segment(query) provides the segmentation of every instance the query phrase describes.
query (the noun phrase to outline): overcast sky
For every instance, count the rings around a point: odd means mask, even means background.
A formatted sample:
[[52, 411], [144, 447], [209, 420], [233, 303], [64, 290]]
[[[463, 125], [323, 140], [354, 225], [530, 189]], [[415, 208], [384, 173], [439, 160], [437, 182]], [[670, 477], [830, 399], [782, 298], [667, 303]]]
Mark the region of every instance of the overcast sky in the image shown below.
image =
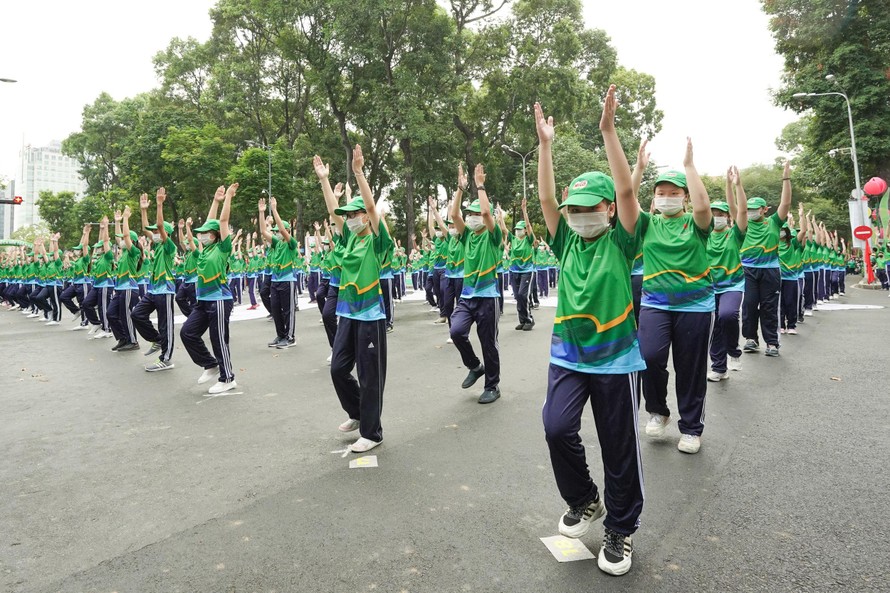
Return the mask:
[[[759, 162], [771, 162], [778, 154], [773, 142], [784, 126], [796, 117], [772, 105], [769, 90], [779, 86], [782, 67], [758, 0], [640, 0], [623, 2], [584, 0], [586, 25], [607, 30], [622, 65], [655, 75], [657, 105], [664, 111], [663, 130], [650, 144], [655, 161], [675, 167], [681, 166], [686, 136], [692, 136], [699, 170], [720, 175], [731, 162], [743, 166]], [[14, 179], [18, 165], [18, 153], [23, 143], [41, 146], [53, 140], [62, 140], [80, 127], [82, 108], [104, 90], [119, 100], [158, 85], [150, 58], [175, 36], [207, 39], [212, 27], [207, 13], [214, 0], [156, 0], [151, 3], [123, 2], [119, 0], [50, 0], [42, 2], [4, 2], [2, 11], [6, 51], [0, 52], [0, 77], [18, 79], [18, 84], [0, 84], [0, 174]]]

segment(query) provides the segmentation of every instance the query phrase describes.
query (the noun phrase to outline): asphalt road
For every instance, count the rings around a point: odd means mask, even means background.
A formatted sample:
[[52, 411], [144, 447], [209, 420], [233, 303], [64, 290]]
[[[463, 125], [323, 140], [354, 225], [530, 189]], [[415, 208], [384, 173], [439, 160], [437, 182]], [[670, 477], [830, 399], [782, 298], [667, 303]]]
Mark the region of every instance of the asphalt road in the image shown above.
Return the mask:
[[[195, 382], [200, 372], [178, 346], [172, 371], [147, 375], [141, 353], [111, 353], [112, 340], [89, 340], [68, 325], [46, 328], [16, 313], [0, 311], [0, 448], [0, 592], [379, 592], [776, 591], [890, 591], [890, 522], [887, 518], [890, 448], [887, 360], [890, 309], [822, 311], [807, 319], [798, 336], [784, 336], [780, 359], [745, 354], [743, 371], [709, 389], [702, 451], [693, 457], [678, 453], [675, 421], [663, 439], [642, 438], [646, 499], [631, 572], [620, 579], [600, 573], [594, 560], [558, 563], [539, 539], [553, 535], [564, 507], [552, 478], [540, 417], [545, 390], [552, 308], [539, 309], [534, 332], [517, 332], [514, 306], [501, 321], [502, 399], [485, 407], [475, 402], [482, 389], [460, 390], [465, 369], [426, 305], [416, 301], [397, 305], [397, 331], [389, 336], [389, 366], [383, 416], [385, 442], [375, 450], [380, 467], [351, 469], [340, 451], [352, 440], [335, 430], [345, 418], [336, 399], [325, 362], [328, 351], [316, 308], [298, 312], [298, 346], [288, 351], [270, 351], [271, 325], [259, 319], [232, 323], [232, 355], [239, 385], [238, 394], [206, 399]], [[582, 427], [593, 477], [601, 485], [602, 468], [589, 411]], [[850, 289], [842, 304], [889, 305], [886, 292]], [[603, 529], [597, 524], [582, 541], [596, 554]]]

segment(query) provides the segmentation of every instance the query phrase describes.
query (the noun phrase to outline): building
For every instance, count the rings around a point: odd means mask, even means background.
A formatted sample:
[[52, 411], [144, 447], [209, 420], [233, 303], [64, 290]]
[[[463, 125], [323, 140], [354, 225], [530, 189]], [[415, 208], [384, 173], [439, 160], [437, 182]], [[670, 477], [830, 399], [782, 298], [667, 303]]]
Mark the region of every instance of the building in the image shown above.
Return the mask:
[[20, 162], [15, 184], [15, 194], [23, 198], [23, 204], [9, 207], [13, 212], [13, 230], [40, 222], [38, 206], [40, 191], [49, 191], [56, 193], [64, 191], [72, 191], [78, 199], [83, 197], [87, 185], [80, 175], [78, 161], [62, 154], [60, 141], [52, 141], [49, 146], [41, 147], [24, 146], [20, 153]]

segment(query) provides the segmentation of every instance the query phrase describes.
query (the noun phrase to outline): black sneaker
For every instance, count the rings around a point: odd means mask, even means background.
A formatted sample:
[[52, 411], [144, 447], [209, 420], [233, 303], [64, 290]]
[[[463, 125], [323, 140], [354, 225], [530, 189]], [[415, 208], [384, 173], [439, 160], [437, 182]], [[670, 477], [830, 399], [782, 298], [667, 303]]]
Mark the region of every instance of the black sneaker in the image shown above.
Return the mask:
[[491, 403], [497, 400], [500, 396], [500, 391], [499, 387], [494, 388], [496, 389], [491, 390], [485, 389], [479, 398], [478, 403], [482, 404], [486, 404]]
[[519, 323], [515, 328], [515, 330], [520, 331], [524, 329], [525, 325], [524, 323]]
[[525, 323], [527, 324], [523, 324], [522, 329], [524, 331], [531, 331], [533, 328], [534, 324], [532, 323]]
[[631, 567], [633, 550], [632, 539], [630, 536], [626, 536], [606, 528], [604, 533], [603, 544], [598, 556], [598, 567], [605, 573], [617, 576], [623, 575], [629, 571]]
[[558, 527], [559, 533], [564, 536], [574, 538], [579, 538], [585, 535], [594, 521], [602, 517], [605, 513], [605, 507], [600, 497], [598, 497], [585, 505], [577, 507], [569, 507], [561, 518]]
[[295, 344], [295, 339], [281, 339], [276, 347], [278, 349], [285, 349], [289, 348]]
[[268, 347], [273, 348], [277, 348], [283, 341], [287, 341], [276, 337], [274, 340], [267, 344]]
[[120, 340], [119, 340], [115, 346], [111, 348], [111, 351], [116, 352], [120, 350], [123, 346], [127, 345], [127, 341], [122, 339]]
[[484, 376], [485, 373], [484, 368], [481, 364], [479, 370], [470, 370], [467, 376], [463, 382], [461, 386], [463, 389], [467, 389], [475, 384], [480, 377]]
[[133, 342], [135, 343], [126, 343], [117, 350], [118, 352], [122, 352], [138, 350], [140, 348], [138, 343]]

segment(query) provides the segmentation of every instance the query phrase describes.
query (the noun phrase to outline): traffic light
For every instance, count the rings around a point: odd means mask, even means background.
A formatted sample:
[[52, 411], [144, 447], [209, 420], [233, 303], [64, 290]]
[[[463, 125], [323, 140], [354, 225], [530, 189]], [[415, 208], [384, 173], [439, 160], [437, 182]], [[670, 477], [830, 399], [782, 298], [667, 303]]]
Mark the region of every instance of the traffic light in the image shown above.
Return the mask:
[[15, 205], [19, 205], [23, 202], [23, 198], [20, 196], [15, 196], [13, 200], [13, 204]]

